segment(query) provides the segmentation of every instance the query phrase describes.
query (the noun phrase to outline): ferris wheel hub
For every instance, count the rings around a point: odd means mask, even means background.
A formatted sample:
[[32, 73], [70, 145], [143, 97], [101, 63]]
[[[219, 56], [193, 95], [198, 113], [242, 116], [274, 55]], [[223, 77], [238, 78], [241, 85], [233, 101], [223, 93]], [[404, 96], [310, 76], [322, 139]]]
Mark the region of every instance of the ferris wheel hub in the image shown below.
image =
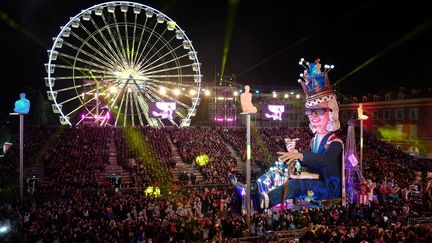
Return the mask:
[[125, 80], [129, 79], [140, 80], [149, 80], [140, 71], [135, 68], [129, 67], [125, 67], [127, 68], [122, 68], [122, 70], [120, 71], [114, 72], [114, 75], [118, 78], [116, 79]]

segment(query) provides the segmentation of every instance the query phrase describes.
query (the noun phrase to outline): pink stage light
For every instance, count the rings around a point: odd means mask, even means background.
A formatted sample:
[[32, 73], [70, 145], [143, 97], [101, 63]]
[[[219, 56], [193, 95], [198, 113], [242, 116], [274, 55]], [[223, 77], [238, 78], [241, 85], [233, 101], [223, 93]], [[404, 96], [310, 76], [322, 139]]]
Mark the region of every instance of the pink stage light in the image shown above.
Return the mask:
[[227, 118], [226, 121], [231, 122], [235, 120], [232, 118]]
[[223, 121], [225, 119], [221, 118], [218, 118], [215, 120], [219, 121]]

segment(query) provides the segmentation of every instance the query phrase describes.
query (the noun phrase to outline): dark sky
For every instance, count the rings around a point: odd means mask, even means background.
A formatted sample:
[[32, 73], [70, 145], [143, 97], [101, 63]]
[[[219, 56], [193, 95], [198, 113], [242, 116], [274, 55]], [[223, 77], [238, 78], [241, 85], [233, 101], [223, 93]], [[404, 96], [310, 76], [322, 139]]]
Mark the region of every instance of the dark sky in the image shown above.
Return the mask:
[[[345, 94], [362, 94], [384, 89], [395, 89], [400, 86], [411, 87], [425, 87], [431, 84], [432, 63], [430, 59], [432, 52], [432, 15], [429, 9], [415, 1], [393, 1], [386, 3], [375, 1], [346, 1], [342, 4], [331, 1], [251, 1], [241, 0], [235, 12], [234, 23], [227, 60], [225, 75], [236, 75], [239, 83], [278, 85], [296, 88], [298, 76], [302, 69], [297, 64], [301, 57], [311, 60], [319, 56], [323, 63], [334, 64], [336, 68], [330, 74], [330, 81], [342, 80], [339, 84], [340, 91]], [[0, 93], [0, 100], [2, 104], [1, 117], [13, 109], [13, 103], [24, 86], [33, 86], [45, 93], [44, 78], [46, 74], [44, 70], [44, 63], [48, 60], [46, 52], [52, 46], [52, 38], [58, 34], [62, 25], [82, 10], [102, 1], [67, 0], [1, 0], [0, 5], [0, 39], [2, 86]], [[213, 81], [215, 73], [220, 73], [229, 9], [236, 1], [216, 0], [209, 1], [199, 0], [189, 0], [167, 1], [139, 1], [161, 11], [177, 22], [191, 40], [201, 62], [205, 82]], [[364, 63], [369, 63], [350, 76], [348, 74]]]

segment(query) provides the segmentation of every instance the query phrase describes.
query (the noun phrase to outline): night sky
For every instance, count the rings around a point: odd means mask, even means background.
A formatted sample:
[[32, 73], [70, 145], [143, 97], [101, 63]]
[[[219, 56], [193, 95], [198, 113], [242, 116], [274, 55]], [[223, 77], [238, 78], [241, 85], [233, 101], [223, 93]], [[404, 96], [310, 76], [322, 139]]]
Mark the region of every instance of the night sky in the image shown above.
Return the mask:
[[[214, 78], [216, 73], [220, 73], [229, 12], [234, 12], [233, 25], [226, 65], [225, 75], [235, 75], [240, 84], [264, 84], [299, 88], [296, 81], [301, 70], [297, 62], [302, 57], [311, 61], [316, 57], [320, 57], [323, 64], [334, 64], [335, 68], [330, 74], [331, 83], [340, 80], [338, 88], [342, 94], [362, 94], [381, 90], [396, 89], [400, 86], [424, 88], [431, 84], [432, 63], [430, 59], [432, 52], [432, 14], [426, 7], [414, 1], [381, 3], [374, 1], [346, 1], [342, 5], [327, 1], [228, 1], [222, 0], [204, 1], [192, 0], [164, 1], [138, 1], [159, 10], [175, 21], [186, 32], [198, 54], [201, 63], [204, 82], [210, 83]], [[82, 10], [102, 1], [67, 0], [1, 0], [0, 5], [0, 40], [2, 83], [0, 98], [2, 105], [0, 118], [12, 111], [14, 100], [18, 98], [20, 90], [27, 86], [31, 86], [46, 94], [44, 82], [45, 73], [44, 66], [48, 59], [46, 51], [52, 44], [52, 38], [58, 34], [62, 25]]]

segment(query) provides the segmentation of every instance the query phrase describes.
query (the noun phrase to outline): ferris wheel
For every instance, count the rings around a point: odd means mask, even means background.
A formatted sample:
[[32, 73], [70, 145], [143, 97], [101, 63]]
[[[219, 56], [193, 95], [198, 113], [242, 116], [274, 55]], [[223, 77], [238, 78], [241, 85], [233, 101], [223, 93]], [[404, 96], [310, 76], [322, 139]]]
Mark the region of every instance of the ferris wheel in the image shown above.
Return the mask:
[[[53, 38], [54, 44], [48, 52], [49, 59], [45, 66], [47, 74], [45, 81], [48, 98], [52, 103], [53, 112], [59, 115], [60, 123], [64, 125], [96, 124], [102, 126], [108, 125], [117, 126], [189, 126], [199, 104], [202, 77], [197, 54], [185, 32], [170, 18], [158, 10], [143, 4], [123, 1], [113, 1], [92, 6], [73, 17], [65, 25], [60, 27], [60, 33]], [[160, 115], [165, 107], [172, 109], [169, 116]]]

